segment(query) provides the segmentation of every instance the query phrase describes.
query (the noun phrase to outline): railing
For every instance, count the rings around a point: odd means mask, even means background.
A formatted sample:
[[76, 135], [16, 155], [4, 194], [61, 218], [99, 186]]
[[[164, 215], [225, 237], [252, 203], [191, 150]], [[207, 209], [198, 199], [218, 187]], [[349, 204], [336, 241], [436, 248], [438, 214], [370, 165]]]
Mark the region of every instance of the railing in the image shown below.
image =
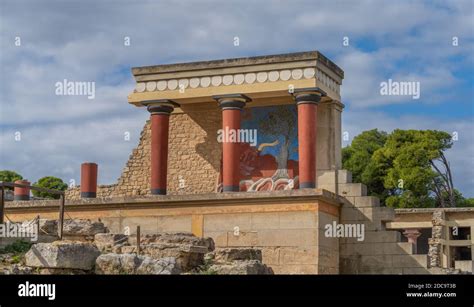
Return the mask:
[[63, 233], [64, 216], [65, 206], [65, 195], [64, 191], [50, 189], [33, 186], [26, 184], [7, 182], [0, 181], [0, 224], [4, 224], [4, 213], [5, 205], [4, 207], [5, 199], [5, 187], [9, 187], [12, 188], [16, 187], [27, 188], [31, 190], [37, 190], [35, 191], [45, 192], [53, 194], [60, 195], [59, 216], [58, 233], [59, 239], [62, 239]]

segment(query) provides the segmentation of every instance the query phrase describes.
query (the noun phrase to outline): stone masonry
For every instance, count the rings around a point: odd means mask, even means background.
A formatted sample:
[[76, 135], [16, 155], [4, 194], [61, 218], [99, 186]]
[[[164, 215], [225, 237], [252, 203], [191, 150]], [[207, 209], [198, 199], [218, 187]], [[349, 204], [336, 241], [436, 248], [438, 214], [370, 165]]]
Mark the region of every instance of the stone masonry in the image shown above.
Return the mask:
[[[214, 192], [219, 174], [221, 147], [217, 140], [217, 131], [221, 126], [221, 111], [216, 108], [203, 111], [199, 110], [172, 115], [170, 119], [169, 155], [168, 166], [168, 194], [172, 195], [181, 194], [189, 194], [210, 193]], [[147, 121], [141, 133], [139, 144], [132, 152], [117, 183], [113, 185], [98, 185], [97, 192], [97, 198], [110, 197], [150, 195], [150, 121]], [[80, 199], [80, 188], [77, 186], [66, 191], [66, 199]]]

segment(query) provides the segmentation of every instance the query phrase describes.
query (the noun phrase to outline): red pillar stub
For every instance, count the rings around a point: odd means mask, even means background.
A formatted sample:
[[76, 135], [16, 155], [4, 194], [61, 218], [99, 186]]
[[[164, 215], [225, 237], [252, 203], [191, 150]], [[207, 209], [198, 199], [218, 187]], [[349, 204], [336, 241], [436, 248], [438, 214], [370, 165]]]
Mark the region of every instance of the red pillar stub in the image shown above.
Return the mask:
[[167, 178], [168, 156], [169, 130], [169, 117], [175, 107], [179, 107], [180, 105], [170, 100], [150, 100], [148, 101], [143, 101], [142, 105], [147, 107], [147, 109], [151, 114], [151, 165], [151, 172], [150, 191], [152, 195], [167, 195]]
[[97, 193], [97, 184], [98, 168], [98, 164], [90, 162], [86, 162], [81, 164], [81, 183], [80, 188], [81, 194], [81, 198], [95, 198]]
[[[30, 200], [30, 188], [26, 187], [19, 187], [15, 186], [14, 189], [14, 200], [17, 201], [26, 201]], [[26, 180], [16, 180], [15, 183], [17, 184], [21, 184], [30, 186], [30, 182]]]
[[293, 93], [298, 109], [298, 143], [299, 165], [299, 189], [310, 188], [315, 188], [316, 184], [317, 156], [316, 157], [317, 145], [317, 108], [322, 96], [326, 96], [325, 92], [318, 88], [305, 88], [301, 89], [295, 89]]

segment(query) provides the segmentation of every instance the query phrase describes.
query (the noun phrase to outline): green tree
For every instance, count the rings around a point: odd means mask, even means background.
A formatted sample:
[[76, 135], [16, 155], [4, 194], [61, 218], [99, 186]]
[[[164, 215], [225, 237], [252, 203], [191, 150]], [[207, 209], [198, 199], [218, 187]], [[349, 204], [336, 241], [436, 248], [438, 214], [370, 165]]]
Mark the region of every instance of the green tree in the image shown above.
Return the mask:
[[[443, 152], [452, 146], [451, 135], [445, 132], [432, 130], [404, 130], [396, 129], [388, 137], [384, 146], [376, 151], [372, 158], [376, 165], [375, 167], [382, 171], [384, 179], [384, 187], [388, 190], [390, 195], [386, 199], [386, 205], [393, 207], [423, 207], [444, 206], [443, 198], [441, 197], [441, 193], [444, 189], [442, 184], [445, 180], [438, 171], [432, 167], [437, 159], [445, 158]], [[452, 198], [453, 191], [447, 188], [445, 192]], [[451, 182], [452, 187], [452, 179], [446, 179]], [[435, 194], [437, 198], [430, 197]]]
[[[455, 189], [454, 191], [454, 195], [455, 199], [456, 207], [474, 207], [474, 198], [464, 198], [462, 194], [462, 193]], [[443, 197], [445, 198], [445, 201], [448, 201], [449, 197], [446, 193], [443, 193]]]
[[458, 207], [474, 207], [474, 198], [464, 198], [458, 203]]
[[387, 133], [376, 129], [365, 131], [354, 138], [350, 146], [343, 148], [342, 151], [343, 168], [352, 171], [353, 182], [361, 182], [368, 186], [369, 195], [375, 196], [379, 197], [383, 202], [388, 195], [390, 193], [385, 189], [382, 168], [378, 167], [372, 160], [373, 153], [383, 147], [387, 139]]
[[395, 130], [389, 135], [376, 129], [366, 131], [355, 137], [351, 145], [342, 149], [343, 167], [353, 172], [353, 182], [363, 182], [368, 188], [369, 195], [378, 196], [388, 207], [439, 207], [470, 206], [473, 202], [469, 199], [465, 199], [454, 187], [449, 163], [444, 154], [452, 145], [451, 135], [443, 131], [429, 130]]
[[[62, 179], [56, 177], [50, 176], [45, 176], [47, 177], [43, 177], [33, 184], [33, 186], [55, 190], [59, 190], [63, 191], [67, 189], [67, 184], [62, 181]], [[32, 192], [34, 196], [39, 197], [57, 199], [61, 196], [58, 194], [54, 194], [46, 192], [37, 191], [33, 190]]]
[[[1, 171], [0, 172], [0, 181], [7, 182], [14, 182], [17, 180], [22, 180], [23, 178], [21, 175], [13, 171], [7, 170], [3, 170]], [[12, 189], [12, 188], [6, 187], [5, 189], [13, 190]]]

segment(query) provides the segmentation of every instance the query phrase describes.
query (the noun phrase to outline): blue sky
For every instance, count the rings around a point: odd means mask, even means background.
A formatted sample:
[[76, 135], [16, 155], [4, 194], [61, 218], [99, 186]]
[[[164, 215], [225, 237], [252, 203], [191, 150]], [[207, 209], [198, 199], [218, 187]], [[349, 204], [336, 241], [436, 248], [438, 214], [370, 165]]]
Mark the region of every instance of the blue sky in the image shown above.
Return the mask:
[[[81, 161], [96, 161], [99, 165], [99, 183], [115, 183], [132, 149], [137, 145], [140, 132], [148, 115], [146, 111], [129, 105], [126, 100], [134, 85], [129, 67], [189, 61], [319, 50], [346, 71], [342, 87], [342, 101], [346, 106], [343, 115], [343, 131], [348, 132], [351, 139], [362, 131], [375, 128], [387, 131], [395, 129], [436, 129], [458, 133], [459, 139], [447, 154], [453, 170], [455, 186], [466, 196], [474, 197], [474, 79], [474, 1], [464, 1], [209, 1], [47, 1], [3, 0], [0, 8], [0, 169], [13, 169], [32, 181], [46, 175], [58, 176], [67, 182], [78, 181]], [[420, 82], [422, 96], [417, 100], [401, 96], [381, 96], [379, 92], [380, 83], [388, 79]], [[64, 80], [96, 82], [96, 98], [56, 96], [54, 83]], [[130, 37], [131, 45], [127, 47], [123, 43], [125, 35]], [[14, 140], [16, 132], [21, 132], [21, 141]], [[21, 38], [21, 46], [15, 46], [15, 37]], [[239, 37], [240, 46], [234, 46], [234, 37]], [[344, 37], [349, 38], [349, 46], [342, 45]], [[131, 140], [123, 140], [126, 132], [130, 132]], [[458, 46], [453, 46], [453, 37], [458, 37]]]

